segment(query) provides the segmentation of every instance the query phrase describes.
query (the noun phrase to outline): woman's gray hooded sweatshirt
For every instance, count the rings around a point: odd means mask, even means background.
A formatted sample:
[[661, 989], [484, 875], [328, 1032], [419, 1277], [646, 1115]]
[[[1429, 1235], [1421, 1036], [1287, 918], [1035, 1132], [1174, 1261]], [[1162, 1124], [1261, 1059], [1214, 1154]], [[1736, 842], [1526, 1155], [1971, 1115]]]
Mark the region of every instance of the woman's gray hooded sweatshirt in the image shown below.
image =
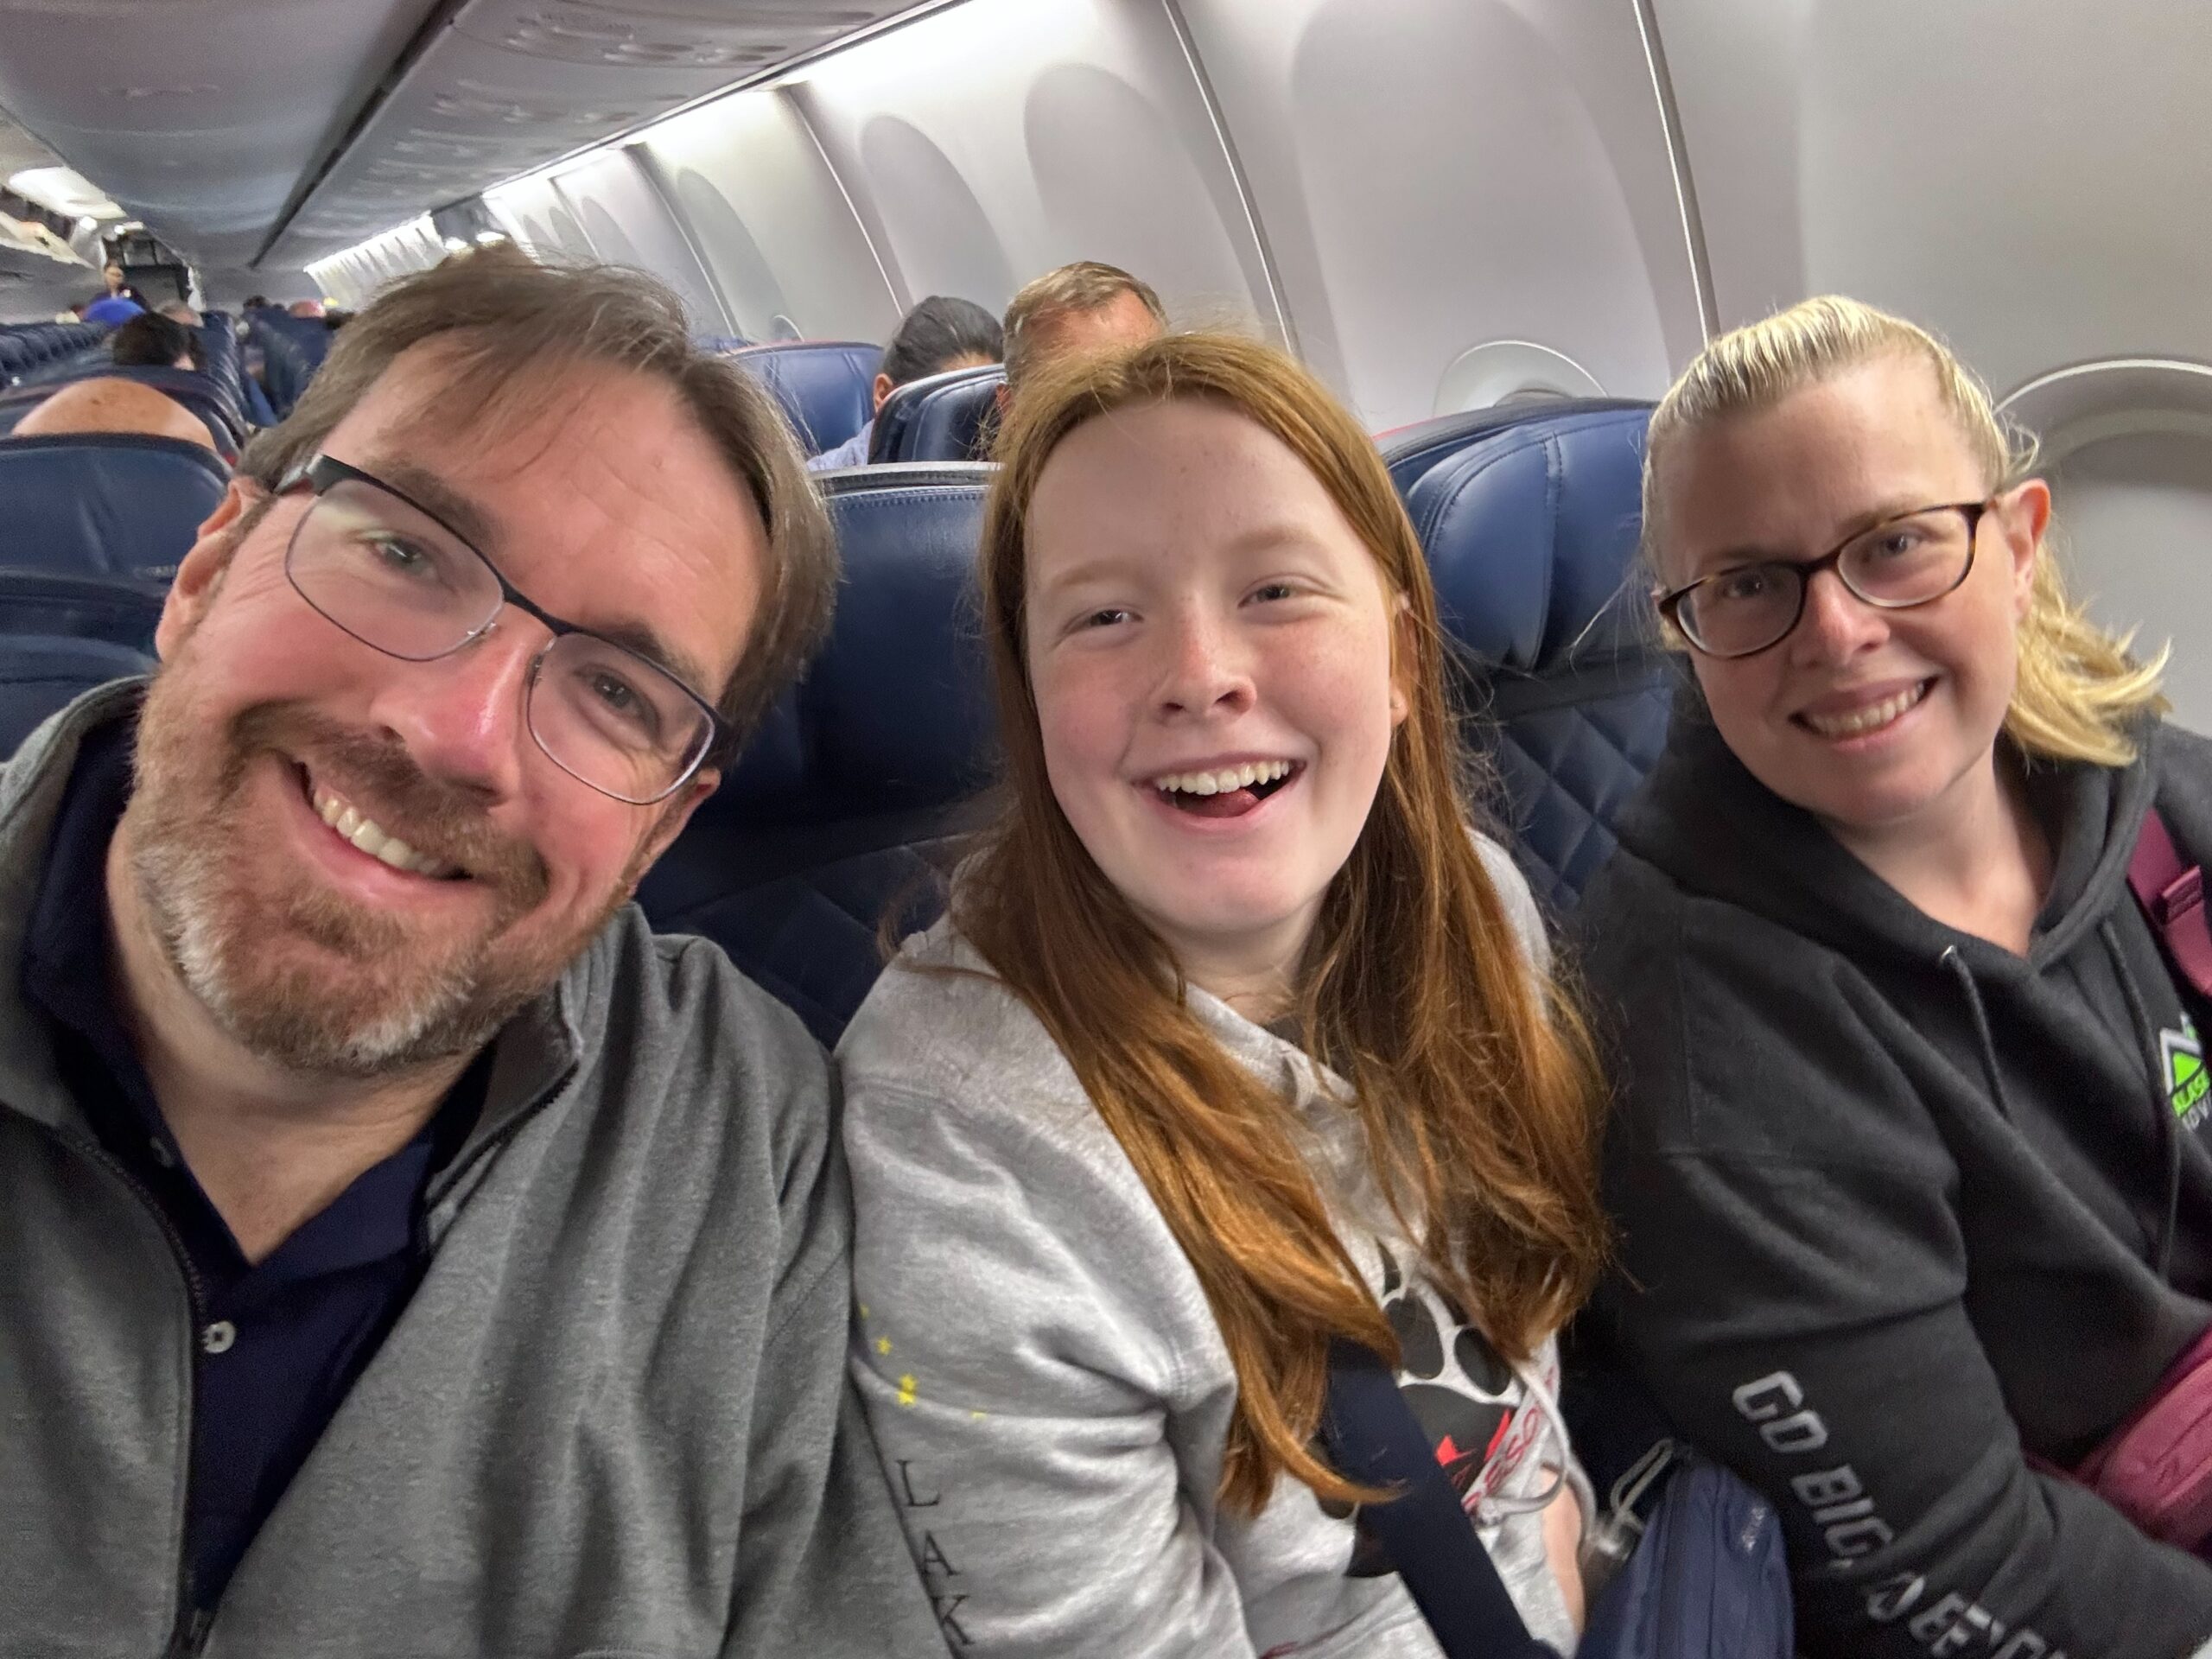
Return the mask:
[[[855, 1205], [856, 1376], [916, 1554], [953, 1653], [1063, 1659], [1438, 1658], [1435, 1643], [1401, 1583], [1364, 1544], [1351, 1517], [1287, 1477], [1255, 1519], [1229, 1513], [1217, 1501], [1236, 1375], [1198, 1278], [1135, 1169], [1043, 1027], [947, 924], [940, 924], [880, 978], [839, 1048]], [[1288, 1044], [1193, 988], [1193, 1011], [1232, 1053], [1296, 1102], [1344, 1239], [1399, 1332], [1407, 1360], [1400, 1385], [1433, 1437], [1451, 1435], [1484, 1520], [1567, 1476], [1588, 1513], [1587, 1484], [1522, 1382], [1406, 1264], [1412, 1257], [1366, 1180], [1357, 1117], [1336, 1104], [1344, 1086]], [[1533, 1631], [1568, 1653], [1575, 1641], [1533, 1509], [1478, 1530]], [[1545, 950], [1528, 887], [1499, 849], [1484, 842], [1484, 857], [1530, 951]], [[1548, 1342], [1535, 1369], [1555, 1395], [1557, 1356]]]
[[2053, 881], [2025, 957], [1933, 921], [1747, 772], [1688, 699], [1662, 766], [1621, 823], [1622, 847], [1577, 913], [1600, 1018], [1618, 1037], [1617, 1114], [1607, 1143], [1607, 1199], [1624, 1231], [1618, 1278], [1602, 1300], [1632, 1363], [1682, 1429], [1775, 1498], [1790, 1537], [1802, 1645], [1814, 1655], [2175, 1659], [2212, 1638], [2212, 1567], [2146, 1538], [2103, 1501], [2031, 1459], [2069, 1467], [2130, 1415], [2212, 1315], [2212, 1174], [2202, 1007], [2177, 985], [2126, 880], [2139, 829], [2152, 799], [2190, 857], [2212, 853], [2212, 744], [2165, 726], [2145, 731], [2144, 756], [2127, 768], [2039, 762], [2026, 772], [2030, 802], [2054, 850]]

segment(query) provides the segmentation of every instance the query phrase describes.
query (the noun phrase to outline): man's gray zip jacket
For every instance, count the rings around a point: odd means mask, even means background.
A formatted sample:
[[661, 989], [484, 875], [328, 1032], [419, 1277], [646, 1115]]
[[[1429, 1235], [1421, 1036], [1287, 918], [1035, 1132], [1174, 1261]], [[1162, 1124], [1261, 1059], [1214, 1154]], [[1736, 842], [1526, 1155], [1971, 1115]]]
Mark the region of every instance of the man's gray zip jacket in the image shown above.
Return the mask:
[[826, 1060], [799, 1024], [702, 940], [654, 938], [634, 906], [620, 912], [550, 990], [500, 1033], [480, 1124], [426, 1194], [432, 1255], [421, 1284], [254, 1541], [210, 1618], [181, 1606], [183, 1531], [197, 1346], [193, 1287], [159, 1213], [105, 1155], [57, 1076], [44, 1023], [23, 1003], [16, 970], [56, 812], [84, 733], [132, 708], [139, 688], [125, 682], [90, 693], [39, 730], [0, 773], [0, 1650], [6, 1659], [369, 1656], [384, 1659], [545, 1659], [944, 1654], [846, 1374], [850, 1212]]

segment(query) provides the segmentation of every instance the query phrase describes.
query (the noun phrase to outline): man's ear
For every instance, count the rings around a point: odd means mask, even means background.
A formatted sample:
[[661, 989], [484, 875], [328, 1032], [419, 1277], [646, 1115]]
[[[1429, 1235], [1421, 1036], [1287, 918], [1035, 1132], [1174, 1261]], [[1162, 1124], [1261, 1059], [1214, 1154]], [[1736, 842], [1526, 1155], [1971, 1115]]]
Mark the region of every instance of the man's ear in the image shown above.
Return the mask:
[[204, 617], [220, 587], [221, 580], [242, 539], [241, 523], [255, 506], [269, 499], [267, 492], [253, 480], [234, 475], [213, 513], [199, 527], [194, 544], [177, 568], [154, 637], [157, 653], [166, 663]]
[[700, 804], [717, 789], [722, 773], [715, 766], [704, 766], [670, 801], [663, 804], [660, 818], [648, 836], [632, 865], [627, 884], [628, 893], [633, 896], [638, 883], [682, 831]]

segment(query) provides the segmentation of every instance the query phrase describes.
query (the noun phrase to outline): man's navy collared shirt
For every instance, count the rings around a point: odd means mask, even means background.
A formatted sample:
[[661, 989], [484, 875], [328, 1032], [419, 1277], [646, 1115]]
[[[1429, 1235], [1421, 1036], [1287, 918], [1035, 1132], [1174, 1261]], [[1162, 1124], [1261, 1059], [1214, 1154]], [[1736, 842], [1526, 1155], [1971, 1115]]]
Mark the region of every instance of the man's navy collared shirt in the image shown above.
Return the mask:
[[123, 721], [87, 735], [60, 811], [22, 963], [25, 999], [52, 1018], [58, 1071], [104, 1146], [160, 1210], [194, 1285], [198, 1330], [185, 1545], [194, 1602], [211, 1609], [248, 1546], [411, 1294], [429, 1256], [423, 1220], [424, 1187], [475, 1123], [489, 1070], [487, 1049], [414, 1140], [360, 1176], [259, 1263], [250, 1263], [182, 1160], [113, 1002], [105, 870], [108, 849], [130, 791], [133, 721]]

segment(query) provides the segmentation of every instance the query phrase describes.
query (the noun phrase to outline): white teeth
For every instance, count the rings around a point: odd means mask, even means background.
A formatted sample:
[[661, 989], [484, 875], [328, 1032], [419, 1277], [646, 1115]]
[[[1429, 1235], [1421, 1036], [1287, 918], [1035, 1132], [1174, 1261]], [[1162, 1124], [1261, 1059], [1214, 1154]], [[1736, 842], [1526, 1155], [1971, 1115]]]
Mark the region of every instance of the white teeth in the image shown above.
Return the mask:
[[456, 874], [456, 868], [418, 852], [405, 841], [391, 835], [334, 793], [317, 788], [313, 798], [314, 810], [337, 834], [364, 852], [396, 868], [435, 878]]
[[1202, 796], [1227, 792], [1284, 779], [1293, 769], [1293, 763], [1284, 760], [1246, 764], [1236, 768], [1166, 775], [1156, 779], [1153, 786], [1163, 792], [1185, 793]]
[[1844, 715], [1830, 717], [1817, 717], [1807, 713], [1803, 721], [1821, 735], [1831, 738], [1845, 738], [1866, 734], [1885, 727], [1914, 707], [1924, 696], [1928, 686], [1923, 683], [1872, 706]]

